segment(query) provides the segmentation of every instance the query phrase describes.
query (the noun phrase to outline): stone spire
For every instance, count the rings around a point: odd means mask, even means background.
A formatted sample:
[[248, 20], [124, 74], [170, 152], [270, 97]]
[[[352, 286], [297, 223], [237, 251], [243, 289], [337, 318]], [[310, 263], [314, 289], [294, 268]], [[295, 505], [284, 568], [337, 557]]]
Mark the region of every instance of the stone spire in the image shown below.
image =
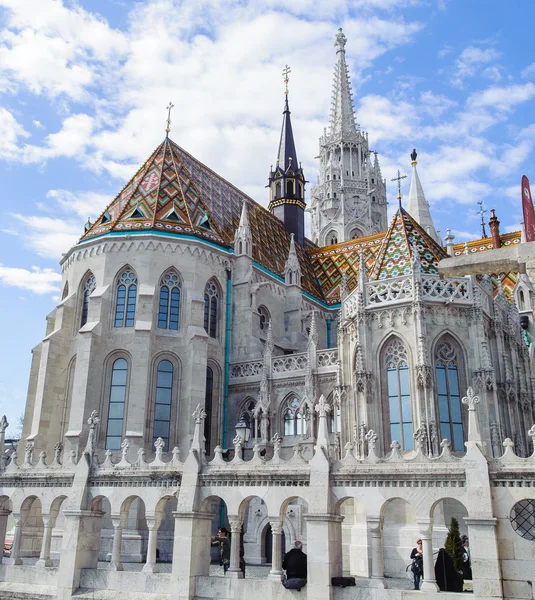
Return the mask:
[[240, 222], [235, 234], [234, 243], [234, 251], [236, 256], [245, 255], [252, 256], [252, 237], [248, 217], [247, 203], [244, 200], [242, 207]]
[[416, 160], [417, 154], [415, 148], [411, 154], [411, 164], [413, 170], [408, 202], [407, 211], [422, 228], [425, 231], [438, 243], [441, 243], [434, 226], [430, 211], [429, 203], [427, 202], [418, 174], [416, 166], [418, 161]]
[[286, 285], [294, 285], [301, 286], [301, 273], [300, 266], [296, 251], [294, 239], [294, 234], [291, 234], [291, 239], [289, 252], [284, 271], [285, 281]]
[[337, 62], [335, 68], [330, 126], [330, 135], [340, 135], [356, 132], [356, 128], [352, 96], [351, 87], [347, 64], [345, 58], [345, 47], [347, 40], [340, 27], [336, 36], [335, 46], [337, 50]]

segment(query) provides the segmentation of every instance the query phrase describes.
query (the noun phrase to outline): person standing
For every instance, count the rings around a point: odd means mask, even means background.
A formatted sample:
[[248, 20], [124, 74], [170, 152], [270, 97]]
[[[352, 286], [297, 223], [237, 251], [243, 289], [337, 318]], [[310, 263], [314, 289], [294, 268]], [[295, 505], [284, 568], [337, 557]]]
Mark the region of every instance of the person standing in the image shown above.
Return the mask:
[[211, 542], [211, 546], [219, 546], [220, 558], [220, 565], [223, 566], [224, 574], [226, 574], [230, 564], [230, 552], [231, 548], [230, 539], [228, 536], [228, 532], [225, 527], [221, 527], [218, 531], [216, 537], [212, 537]]
[[469, 544], [469, 540], [467, 535], [463, 535], [461, 538], [461, 548], [463, 552], [463, 564], [462, 568], [464, 580], [472, 580], [471, 559], [470, 549]]
[[285, 554], [282, 564], [282, 568], [286, 571], [286, 581], [283, 582], [284, 587], [288, 589], [295, 589], [298, 591], [307, 584], [307, 556], [302, 550], [302, 544], [300, 541], [296, 540], [292, 549]]
[[414, 589], [419, 591], [420, 587], [420, 583], [423, 576], [423, 557], [422, 540], [418, 539], [416, 542], [416, 547], [412, 551], [410, 557], [413, 560], [411, 568], [414, 576]]

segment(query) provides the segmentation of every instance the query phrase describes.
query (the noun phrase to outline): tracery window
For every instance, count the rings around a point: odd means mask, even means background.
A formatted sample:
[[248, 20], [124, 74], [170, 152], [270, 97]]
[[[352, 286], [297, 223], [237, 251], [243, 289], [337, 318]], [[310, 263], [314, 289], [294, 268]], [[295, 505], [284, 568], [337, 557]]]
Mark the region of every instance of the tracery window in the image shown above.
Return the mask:
[[298, 399], [293, 395], [288, 401], [284, 411], [284, 436], [306, 435], [306, 421]]
[[218, 309], [219, 297], [219, 291], [214, 281], [210, 280], [205, 286], [204, 299], [204, 328], [211, 338], [217, 338]]
[[261, 434], [260, 425], [261, 420], [260, 417], [255, 417], [255, 413], [256, 403], [254, 400], [248, 400], [244, 408], [240, 414], [240, 420], [243, 419], [248, 426], [250, 430], [250, 439], [261, 438]]
[[338, 243], [338, 237], [336, 232], [335, 231], [331, 231], [327, 236], [326, 241], [326, 245], [333, 245]]
[[96, 281], [95, 276], [91, 273], [89, 273], [86, 278], [83, 288], [82, 309], [81, 313], [81, 317], [80, 328], [87, 323], [88, 310], [89, 304], [89, 298], [91, 294], [94, 290], [96, 286]]
[[160, 281], [159, 311], [158, 314], [158, 327], [162, 329], [178, 330], [181, 293], [181, 282], [177, 273], [173, 271], [164, 274]]
[[455, 347], [446, 339], [437, 345], [435, 353], [435, 369], [437, 385], [440, 428], [441, 439], [447, 439], [451, 441], [452, 451], [464, 451], [464, 436], [462, 419], [457, 356]]
[[170, 425], [171, 421], [171, 408], [174, 378], [174, 371], [173, 364], [168, 360], [163, 360], [158, 363], [156, 378], [155, 403], [153, 435], [153, 443], [160, 436], [165, 443], [165, 449], [169, 450]]
[[271, 319], [270, 314], [268, 310], [264, 305], [258, 307], [258, 312], [260, 316], [260, 329], [263, 330], [267, 330]]
[[397, 440], [401, 445], [403, 451], [413, 450], [413, 428], [408, 359], [406, 350], [402, 342], [395, 338], [387, 345], [385, 353], [386, 365], [390, 432], [391, 441]]
[[332, 433], [341, 433], [341, 410], [339, 404], [333, 404], [330, 414], [330, 424]]
[[121, 273], [117, 283], [117, 292], [115, 316], [115, 327], [134, 327], [137, 290], [137, 278], [134, 272], [127, 266]]
[[128, 361], [123, 358], [119, 358], [114, 361], [112, 368], [107, 425], [106, 434], [106, 448], [113, 450], [120, 449], [123, 435], [123, 427], [128, 375]]

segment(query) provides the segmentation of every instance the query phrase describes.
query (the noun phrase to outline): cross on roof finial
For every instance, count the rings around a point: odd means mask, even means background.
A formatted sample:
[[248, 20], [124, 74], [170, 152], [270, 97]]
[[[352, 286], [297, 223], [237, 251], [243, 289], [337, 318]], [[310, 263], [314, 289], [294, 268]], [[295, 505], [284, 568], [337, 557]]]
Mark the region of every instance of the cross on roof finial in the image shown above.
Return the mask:
[[171, 103], [173, 102], [169, 102], [168, 106], [166, 107], [168, 111], [167, 126], [165, 130], [166, 132], [166, 138], [167, 138], [170, 131], [171, 117], [170, 119], [171, 109], [175, 106]]
[[341, 27], [340, 27], [336, 36], [336, 40], [334, 45], [339, 49], [336, 51], [345, 51], [345, 47], [347, 40], [346, 36], [345, 36]]
[[284, 78], [285, 88], [285, 95], [287, 96], [289, 92], [288, 91], [289, 73], [291, 72], [291, 68], [287, 65], [286, 65], [282, 73]]
[[482, 238], [486, 238], [487, 236], [486, 232], [485, 227], [484, 215], [487, 211], [483, 209], [483, 201], [482, 199], [476, 203], [480, 206], [478, 213], [476, 214], [479, 214], [481, 218], [482, 236]]
[[401, 207], [401, 201], [402, 197], [401, 190], [401, 180], [407, 177], [406, 175], [402, 176], [401, 177], [400, 172], [398, 168], [397, 174], [397, 178], [394, 178], [390, 181], [397, 181], [398, 183], [398, 191], [397, 200], [398, 198], [400, 209]]

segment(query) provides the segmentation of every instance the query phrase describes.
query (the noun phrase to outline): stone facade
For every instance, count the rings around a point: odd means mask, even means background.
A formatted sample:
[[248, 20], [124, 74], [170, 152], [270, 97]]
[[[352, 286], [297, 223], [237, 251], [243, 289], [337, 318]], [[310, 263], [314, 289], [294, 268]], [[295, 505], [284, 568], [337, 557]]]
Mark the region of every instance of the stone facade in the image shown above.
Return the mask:
[[[354, 597], [354, 590], [331, 587], [332, 576], [357, 575], [359, 598], [412, 598], [405, 571], [416, 538], [423, 538], [425, 579], [422, 590], [429, 599], [437, 595], [432, 552], [443, 546], [451, 517], [456, 517], [471, 543], [474, 597], [479, 598], [530, 598], [535, 533], [534, 372], [526, 342], [532, 341], [533, 283], [511, 262], [498, 275], [439, 276], [438, 265], [448, 254], [427, 230], [431, 216], [427, 205], [424, 224], [400, 208], [387, 229], [386, 213], [368, 212], [356, 241], [348, 233], [355, 222], [341, 219], [338, 244], [316, 236], [326, 247], [299, 243], [278, 219], [167, 138], [62, 261], [62, 299], [47, 319], [46, 335], [33, 354], [22, 441], [8, 461], [4, 457], [5, 419], [0, 422], [0, 536], [12, 541], [11, 556], [0, 561], [0, 597], [11, 598], [126, 598], [179, 600], [241, 598], [250, 593], [276, 599], [295, 595], [281, 586], [282, 552], [298, 539], [304, 542], [309, 568], [306, 598], [328, 600]], [[232, 534], [230, 568], [225, 578], [211, 562], [218, 556], [209, 539], [224, 524]], [[336, 96], [332, 135], [342, 136], [355, 124], [348, 97]], [[455, 247], [448, 235], [448, 252], [453, 255], [486, 250], [495, 242], [486, 239]], [[517, 233], [495, 238], [508, 254], [524, 254]], [[339, 88], [348, 92], [343, 51], [346, 38], [338, 34]], [[367, 157], [367, 140], [357, 132], [357, 157]], [[340, 167], [331, 163], [331, 183], [344, 180]], [[247, 565], [245, 580], [239, 565], [242, 554]], [[345, 142], [338, 146], [346, 162]]]

